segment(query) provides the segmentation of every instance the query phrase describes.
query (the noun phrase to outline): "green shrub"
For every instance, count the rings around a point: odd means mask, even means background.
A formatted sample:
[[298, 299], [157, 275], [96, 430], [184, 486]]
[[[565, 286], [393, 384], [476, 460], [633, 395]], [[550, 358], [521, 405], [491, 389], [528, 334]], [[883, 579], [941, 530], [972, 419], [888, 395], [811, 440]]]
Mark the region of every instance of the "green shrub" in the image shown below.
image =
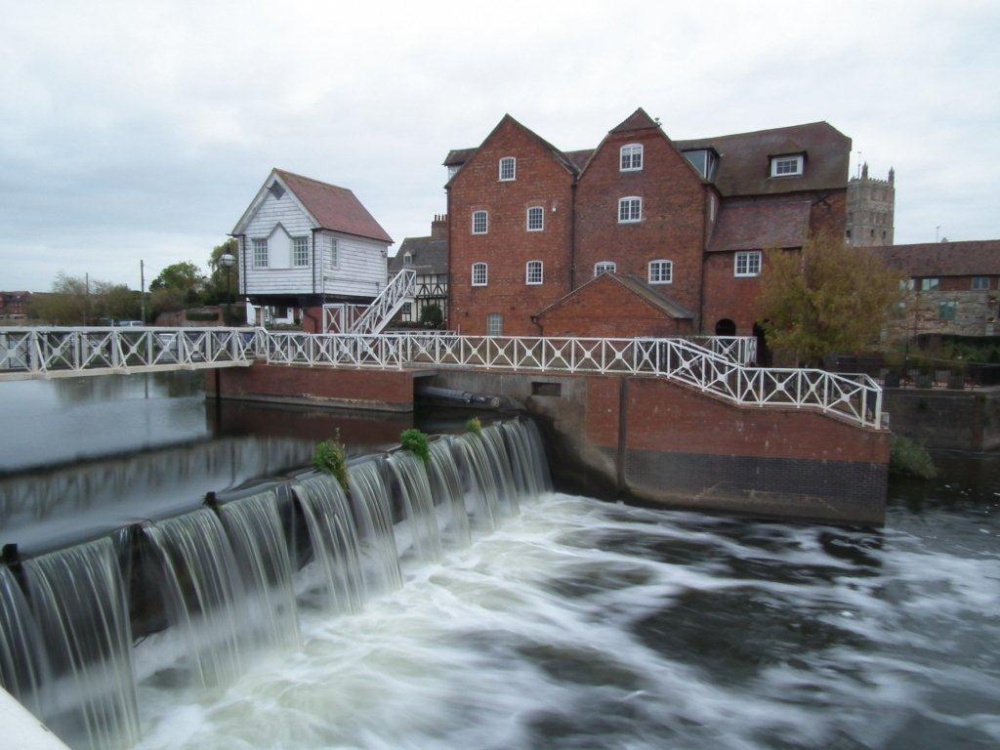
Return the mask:
[[348, 490], [346, 449], [344, 445], [338, 441], [339, 435], [331, 439], [318, 443], [314, 451], [312, 462], [314, 467], [318, 470], [332, 475], [346, 492]]
[[413, 453], [425, 463], [429, 462], [430, 455], [427, 435], [416, 428], [406, 430], [402, 432], [400, 437], [402, 448]]
[[473, 417], [466, 421], [465, 425], [466, 431], [481, 436], [482, 432], [482, 426], [478, 417]]
[[889, 469], [891, 474], [899, 476], [907, 476], [925, 479], [932, 479], [937, 473], [930, 455], [924, 446], [916, 442], [901, 436], [893, 436], [891, 443]]

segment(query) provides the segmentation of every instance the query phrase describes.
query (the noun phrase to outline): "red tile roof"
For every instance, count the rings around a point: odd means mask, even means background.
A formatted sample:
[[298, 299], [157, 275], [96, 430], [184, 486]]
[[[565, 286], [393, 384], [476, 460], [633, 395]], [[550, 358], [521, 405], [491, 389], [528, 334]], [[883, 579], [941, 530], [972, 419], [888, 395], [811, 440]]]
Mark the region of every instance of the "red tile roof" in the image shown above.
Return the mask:
[[710, 253], [740, 250], [801, 247], [808, 235], [809, 221], [811, 205], [810, 201], [768, 201], [724, 206], [720, 211], [717, 223], [707, 249]]
[[904, 245], [878, 246], [867, 248], [883, 259], [890, 268], [900, 270], [908, 277], [987, 276], [1000, 276], [1000, 240], [944, 242]]
[[280, 178], [282, 182], [323, 229], [376, 240], [392, 244], [392, 239], [365, 208], [351, 190], [325, 183], [278, 169], [273, 172]]

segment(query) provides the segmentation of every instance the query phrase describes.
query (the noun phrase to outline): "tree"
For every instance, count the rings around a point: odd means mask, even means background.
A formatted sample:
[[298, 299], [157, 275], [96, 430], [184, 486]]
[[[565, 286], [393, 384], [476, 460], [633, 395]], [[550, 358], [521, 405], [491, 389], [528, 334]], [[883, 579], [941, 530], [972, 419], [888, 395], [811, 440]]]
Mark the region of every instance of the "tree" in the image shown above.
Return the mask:
[[149, 289], [153, 297], [153, 311], [176, 310], [200, 303], [205, 284], [205, 278], [196, 265], [190, 262], [179, 262], [166, 267], [161, 272], [150, 284]]
[[60, 272], [53, 283], [51, 293], [33, 295], [30, 313], [32, 317], [57, 325], [110, 324], [115, 320], [139, 318], [140, 304], [139, 294], [126, 286], [98, 280], [91, 280], [87, 277], [70, 277]]
[[430, 303], [421, 310], [420, 317], [420, 323], [428, 327], [435, 328], [439, 328], [443, 322], [443, 314], [440, 306], [436, 303]]
[[212, 302], [228, 303], [236, 297], [239, 287], [239, 267], [235, 262], [231, 267], [227, 267], [221, 263], [221, 257], [225, 254], [231, 254], [235, 260], [238, 256], [238, 241], [234, 238], [229, 238], [223, 243], [213, 248], [208, 264], [210, 269], [210, 274], [206, 282], [205, 295], [207, 301]]
[[762, 278], [760, 299], [763, 327], [770, 347], [790, 355], [800, 363], [819, 366], [828, 355], [839, 353], [860, 353], [876, 345], [900, 296], [898, 275], [889, 270], [868, 248], [849, 247], [840, 239], [827, 235], [821, 235], [806, 243], [801, 252], [773, 250], [767, 252], [766, 274]]

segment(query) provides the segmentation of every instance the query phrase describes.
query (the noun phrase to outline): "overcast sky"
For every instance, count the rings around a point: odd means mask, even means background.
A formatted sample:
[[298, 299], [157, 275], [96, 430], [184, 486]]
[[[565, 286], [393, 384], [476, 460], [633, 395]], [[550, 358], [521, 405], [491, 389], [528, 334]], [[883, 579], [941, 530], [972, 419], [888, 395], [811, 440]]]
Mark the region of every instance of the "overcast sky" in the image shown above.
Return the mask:
[[640, 105], [675, 139], [691, 139], [825, 120], [853, 139], [852, 176], [864, 160], [876, 178], [896, 167], [896, 243], [1000, 238], [1000, 1], [908, 0], [897, 2], [646, 2], [411, 2], [144, 0], [0, 0], [0, 84], [0, 290], [48, 291], [58, 272], [139, 287], [139, 261], [146, 261], [146, 284], [169, 263], [191, 260], [205, 269], [210, 250], [226, 238], [273, 166], [352, 189], [395, 241], [428, 234], [431, 218], [446, 209], [443, 159], [450, 149], [479, 145], [506, 112], [562, 150], [591, 148]]

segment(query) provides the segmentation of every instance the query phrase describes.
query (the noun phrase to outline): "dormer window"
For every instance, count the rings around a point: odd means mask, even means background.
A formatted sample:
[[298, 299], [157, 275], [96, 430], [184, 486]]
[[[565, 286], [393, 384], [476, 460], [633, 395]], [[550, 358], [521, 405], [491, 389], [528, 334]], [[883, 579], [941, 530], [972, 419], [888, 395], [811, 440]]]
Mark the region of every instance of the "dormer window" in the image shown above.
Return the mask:
[[406, 253], [403, 258], [403, 263], [408, 266], [413, 264], [413, 257], [411, 253]]
[[516, 178], [516, 159], [513, 157], [505, 157], [499, 160], [499, 181], [514, 181]]
[[804, 158], [804, 154], [771, 157], [771, 177], [776, 177], [799, 176], [803, 174]]
[[699, 149], [696, 150], [682, 152], [684, 156], [701, 175], [704, 179], [711, 179], [714, 171], [717, 159], [716, 151], [709, 149]]
[[620, 152], [620, 171], [640, 171], [643, 167], [643, 146], [640, 144], [630, 144], [621, 147]]

